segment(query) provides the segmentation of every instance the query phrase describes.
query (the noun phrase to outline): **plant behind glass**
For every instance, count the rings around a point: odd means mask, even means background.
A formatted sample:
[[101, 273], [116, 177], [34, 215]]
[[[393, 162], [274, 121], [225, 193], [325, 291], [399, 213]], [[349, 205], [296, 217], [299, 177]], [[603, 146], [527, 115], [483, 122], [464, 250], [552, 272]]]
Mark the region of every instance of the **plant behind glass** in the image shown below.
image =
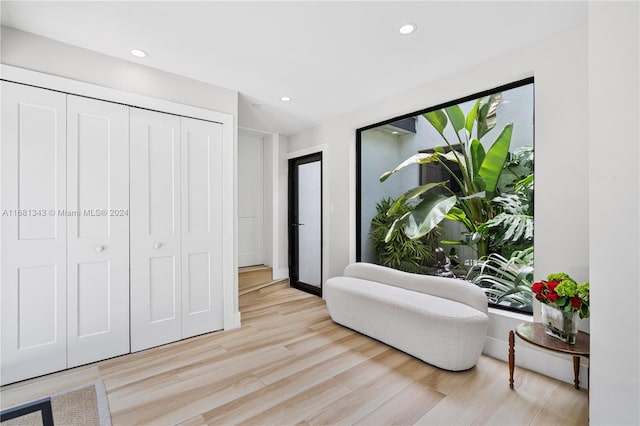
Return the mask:
[[498, 252], [508, 259], [513, 252], [527, 249], [533, 245], [534, 217], [534, 186], [533, 163], [533, 147], [527, 146], [516, 149], [505, 164], [500, 180], [499, 186], [501, 194], [490, 201], [496, 215], [479, 227], [481, 233], [490, 237], [490, 252]]
[[[373, 243], [377, 264], [408, 272], [425, 274], [431, 271], [430, 266], [433, 260], [433, 247], [437, 245], [440, 233], [439, 228], [435, 228], [429, 233], [420, 239], [411, 239], [398, 229], [387, 242], [386, 237], [396, 217], [386, 215], [395, 202], [392, 198], [384, 198], [376, 206], [377, 214], [372, 218], [370, 236]], [[401, 216], [414, 208], [409, 205], [402, 205], [396, 213]]]
[[[419, 153], [410, 157], [394, 169], [382, 175], [379, 181], [383, 182], [392, 175], [412, 164], [439, 163], [459, 186], [463, 194], [457, 195], [446, 186], [447, 182], [431, 183], [412, 188], [401, 196], [387, 213], [388, 217], [395, 215], [401, 207], [422, 197], [414, 209], [405, 213], [395, 220], [386, 237], [389, 241], [397, 229], [402, 228], [407, 236], [412, 239], [420, 238], [427, 234], [445, 218], [459, 222], [466, 228], [467, 232], [462, 240], [457, 243], [476, 247], [479, 258], [488, 255], [488, 235], [479, 228], [495, 215], [490, 201], [496, 194], [499, 180], [505, 163], [508, 158], [513, 125], [508, 123], [486, 151], [480, 140], [496, 126], [496, 110], [501, 98], [500, 93], [476, 100], [466, 117], [459, 105], [452, 106], [423, 114], [424, 118], [434, 127], [449, 148], [449, 153], [441, 147], [435, 148], [433, 153]], [[460, 146], [460, 151], [454, 150], [453, 144], [445, 135], [445, 130], [450, 124]], [[463, 177], [459, 178], [447, 165], [447, 161], [458, 163]], [[443, 195], [431, 190], [436, 187], [445, 187], [452, 195]]]
[[490, 302], [494, 304], [506, 306], [520, 310], [532, 312], [533, 294], [531, 287], [533, 280], [533, 246], [525, 250], [514, 252], [511, 258], [507, 259], [496, 253], [489, 254], [485, 261], [472, 266], [467, 275], [466, 279], [482, 288]]

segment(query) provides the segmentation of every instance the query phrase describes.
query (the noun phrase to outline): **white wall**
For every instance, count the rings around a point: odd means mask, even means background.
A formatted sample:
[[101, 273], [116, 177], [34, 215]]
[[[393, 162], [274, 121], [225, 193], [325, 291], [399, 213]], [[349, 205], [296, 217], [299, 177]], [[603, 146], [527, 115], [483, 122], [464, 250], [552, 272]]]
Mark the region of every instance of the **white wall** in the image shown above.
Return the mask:
[[[438, 81], [425, 84], [354, 113], [336, 118], [330, 122], [290, 137], [289, 150], [298, 150], [308, 146], [328, 144], [331, 152], [325, 159], [330, 170], [329, 189], [330, 213], [326, 224], [324, 240], [330, 244], [328, 261], [329, 277], [341, 274], [345, 266], [355, 260], [355, 132], [358, 128], [531, 76], [535, 76], [536, 212], [535, 256], [536, 278], [541, 278], [554, 271], [565, 271], [580, 281], [588, 280], [589, 250], [588, 227], [588, 157], [585, 142], [588, 136], [585, 120], [587, 112], [587, 26], [582, 25], [508, 54], [488, 61]], [[517, 363], [567, 381], [572, 381], [571, 361], [531, 350], [527, 358], [527, 350], [521, 350]], [[491, 313], [491, 323], [485, 353], [506, 360], [507, 334], [523, 318]]]
[[288, 251], [288, 161], [287, 157], [288, 147], [288, 137], [284, 135], [279, 135], [273, 149], [277, 149], [274, 155], [278, 163], [278, 171], [275, 183], [278, 189], [277, 197], [278, 203], [278, 213], [274, 222], [278, 229], [279, 238], [274, 247], [278, 254], [277, 261], [273, 268], [274, 274], [274, 279], [289, 278]]
[[583, 123], [589, 130], [589, 203], [591, 220], [589, 226], [591, 301], [591, 373], [590, 422], [595, 425], [640, 425], [640, 286], [638, 282], [640, 274], [640, 175], [638, 167], [640, 156], [639, 142], [640, 126], [640, 8], [638, 2], [590, 2], [588, 15], [589, 41], [589, 112]]
[[238, 260], [238, 266], [242, 267], [265, 264], [266, 259], [270, 259], [271, 250], [269, 246], [271, 241], [270, 236], [265, 239], [265, 228], [268, 223], [265, 213], [267, 209], [264, 201], [271, 199], [271, 188], [266, 188], [265, 184], [270, 182], [265, 172], [265, 155], [268, 148], [264, 145], [269, 145], [265, 135], [247, 130], [239, 129], [238, 133], [237, 192], [237, 216], [238, 238], [237, 244]]

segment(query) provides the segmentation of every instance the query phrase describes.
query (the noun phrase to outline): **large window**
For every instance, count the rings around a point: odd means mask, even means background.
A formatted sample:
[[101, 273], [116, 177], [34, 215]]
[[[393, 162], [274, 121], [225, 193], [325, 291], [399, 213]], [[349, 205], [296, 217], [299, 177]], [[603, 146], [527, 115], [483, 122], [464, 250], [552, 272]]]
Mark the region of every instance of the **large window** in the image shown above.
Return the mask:
[[531, 313], [532, 296], [529, 287], [533, 278], [534, 104], [534, 84], [531, 78], [365, 127], [357, 130], [357, 260], [381, 264], [410, 272], [455, 277], [468, 280], [482, 287], [492, 306]]

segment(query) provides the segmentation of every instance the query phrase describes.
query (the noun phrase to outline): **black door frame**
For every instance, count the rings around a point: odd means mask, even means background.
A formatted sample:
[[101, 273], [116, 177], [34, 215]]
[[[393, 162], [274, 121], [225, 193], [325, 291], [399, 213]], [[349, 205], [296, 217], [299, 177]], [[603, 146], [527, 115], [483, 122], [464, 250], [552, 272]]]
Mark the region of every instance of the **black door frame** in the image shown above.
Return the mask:
[[[289, 252], [289, 273], [291, 286], [309, 293], [322, 297], [323, 243], [323, 217], [322, 213], [323, 209], [323, 174], [322, 151], [315, 153], [290, 159], [288, 163], [288, 230]], [[299, 281], [298, 260], [299, 237], [298, 228], [298, 179], [297, 166], [304, 164], [310, 163], [320, 161], [320, 196], [321, 200], [320, 205], [320, 229], [321, 235], [320, 246], [320, 287], [313, 286]]]

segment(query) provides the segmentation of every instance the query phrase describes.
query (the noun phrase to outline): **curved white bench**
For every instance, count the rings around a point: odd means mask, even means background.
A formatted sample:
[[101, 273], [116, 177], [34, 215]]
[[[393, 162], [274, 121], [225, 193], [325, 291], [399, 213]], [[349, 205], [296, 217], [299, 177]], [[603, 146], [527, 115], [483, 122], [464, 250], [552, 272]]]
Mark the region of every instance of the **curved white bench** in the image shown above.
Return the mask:
[[330, 315], [335, 322], [390, 345], [435, 366], [448, 370], [457, 371], [469, 369], [477, 363], [484, 346], [488, 323], [488, 305], [486, 296], [480, 288], [468, 282], [455, 279], [407, 273], [373, 264], [355, 263], [346, 268], [343, 276], [329, 278], [324, 287], [324, 295]]

